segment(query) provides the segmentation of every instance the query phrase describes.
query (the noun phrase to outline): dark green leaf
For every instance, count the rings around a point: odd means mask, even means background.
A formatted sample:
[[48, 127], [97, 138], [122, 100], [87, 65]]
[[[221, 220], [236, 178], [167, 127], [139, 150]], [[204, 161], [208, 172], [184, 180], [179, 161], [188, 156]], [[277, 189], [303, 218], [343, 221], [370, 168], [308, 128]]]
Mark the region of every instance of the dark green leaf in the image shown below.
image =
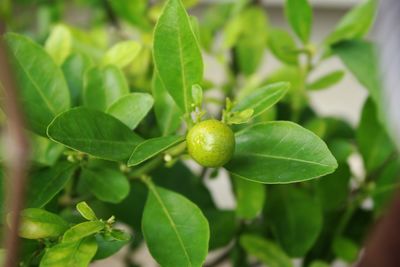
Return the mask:
[[69, 147], [101, 158], [118, 161], [124, 161], [128, 159], [134, 149], [143, 139], [135, 134], [125, 125], [114, 117], [101, 112], [80, 107], [72, 109], [59, 115], [48, 127], [48, 136], [53, 140]]
[[210, 209], [205, 211], [205, 216], [209, 222], [210, 230], [210, 235], [209, 250], [211, 251], [215, 249], [223, 247], [229, 244], [235, 236], [238, 227], [235, 216], [235, 212], [230, 210], [224, 210]]
[[72, 242], [76, 242], [86, 237], [92, 236], [93, 235], [99, 232], [104, 229], [105, 225], [105, 223], [101, 221], [88, 221], [76, 225], [67, 230], [64, 235], [62, 241], [64, 243]]
[[285, 11], [286, 16], [289, 23], [294, 31], [297, 35], [302, 41], [305, 45], [309, 40], [312, 26], [313, 18], [312, 9], [308, 1], [309, 0], [286, 0]]
[[345, 74], [344, 71], [340, 70], [336, 70], [338, 71], [334, 71], [325, 75], [308, 85], [307, 84], [307, 89], [312, 90], [319, 90], [323, 89], [328, 88], [336, 84], [341, 81]]
[[297, 46], [295, 41], [290, 34], [286, 31], [278, 28], [275, 28], [270, 30], [268, 41], [269, 48], [275, 57], [283, 62], [290, 64], [294, 64], [294, 65], [298, 64], [298, 57]]
[[236, 149], [233, 159], [225, 166], [231, 173], [245, 179], [257, 182], [274, 184], [279, 183], [290, 183], [312, 179], [321, 176], [331, 173], [337, 168], [337, 163], [324, 142], [313, 133], [292, 122], [280, 121], [263, 123], [252, 126], [236, 134]]
[[234, 176], [233, 177], [235, 188], [237, 205], [236, 210], [237, 217], [249, 220], [253, 219], [260, 214], [263, 208], [265, 199], [265, 189], [264, 185], [245, 180]]
[[103, 235], [99, 234], [97, 235], [96, 236], [96, 241], [98, 245], [98, 249], [96, 255], [94, 256], [94, 260], [98, 260], [107, 258], [118, 252], [121, 248], [129, 243], [129, 238], [126, 240], [118, 240], [111, 238], [105, 238]]

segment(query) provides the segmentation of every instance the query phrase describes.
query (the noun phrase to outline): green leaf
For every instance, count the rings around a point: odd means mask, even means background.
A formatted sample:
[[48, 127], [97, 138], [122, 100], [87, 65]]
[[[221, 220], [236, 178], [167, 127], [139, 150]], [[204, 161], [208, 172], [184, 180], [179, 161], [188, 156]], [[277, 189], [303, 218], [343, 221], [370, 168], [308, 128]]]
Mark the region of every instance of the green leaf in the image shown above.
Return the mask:
[[61, 114], [55, 118], [48, 128], [48, 136], [55, 141], [63, 144], [73, 149], [87, 153], [100, 158], [116, 161], [125, 161], [130, 157], [131, 153], [138, 144], [142, 142], [142, 138], [135, 134], [124, 124], [115, 118], [102, 112], [79, 107], [71, 109]]
[[268, 41], [268, 44], [271, 51], [276, 58], [283, 62], [290, 64], [297, 65], [298, 63], [298, 49], [295, 41], [292, 37], [287, 31], [278, 28], [274, 28], [270, 30]]
[[329, 267], [330, 265], [328, 263], [321, 261], [313, 261], [310, 266], [311, 267]]
[[309, 251], [315, 242], [322, 228], [322, 223], [323, 219], [320, 205], [316, 199], [300, 188], [286, 185], [271, 187], [268, 193], [268, 198], [266, 202], [267, 217], [272, 231], [282, 248], [292, 257], [302, 257]]
[[148, 7], [148, 0], [137, 0], [133, 1], [129, 0], [120, 0], [118, 1], [110, 1], [110, 5], [113, 11], [121, 18], [125, 20], [134, 25], [146, 28], [149, 27], [149, 23], [146, 19], [145, 13]]
[[90, 237], [74, 242], [61, 243], [54, 246], [46, 250], [44, 255], [40, 263], [39, 267], [55, 267], [59, 266], [82, 267], [87, 267], [92, 259], [96, 253], [97, 249], [97, 244], [94, 237]]
[[152, 108], [154, 102], [153, 98], [150, 94], [144, 93], [132, 93], [122, 97], [116, 101], [107, 109], [107, 113], [114, 116], [121, 121], [131, 129], [135, 129], [138, 125]]
[[225, 166], [231, 173], [245, 179], [256, 182], [273, 184], [280, 183], [290, 183], [308, 180], [331, 173], [337, 168], [337, 163], [324, 142], [313, 133], [292, 122], [280, 121], [257, 124], [249, 127], [241, 131], [236, 134], [236, 145], [234, 158]]
[[101, 234], [97, 234], [99, 235], [96, 235], [96, 241], [98, 245], [98, 249], [96, 254], [93, 259], [96, 260], [104, 259], [109, 257], [118, 252], [121, 248], [129, 243], [130, 239], [130, 237], [124, 240], [118, 240], [111, 237], [106, 237]]
[[97, 220], [97, 217], [93, 210], [92, 210], [86, 202], [82, 201], [83, 202], [79, 202], [76, 206], [76, 208], [81, 215], [86, 219], [92, 221]]
[[339, 22], [333, 31], [325, 40], [324, 43], [329, 45], [345, 40], [358, 39], [363, 37], [366, 35], [373, 24], [377, 7], [377, 0], [363, 0], [362, 3], [355, 7], [344, 16]]
[[12, 33], [7, 33], [4, 38], [8, 47], [15, 76], [19, 86], [19, 94], [20, 100], [25, 112], [27, 121], [30, 127], [35, 133], [46, 136], [46, 130], [47, 126], [56, 115], [66, 110], [70, 107], [70, 98], [68, 88], [62, 72], [46, 52], [38, 45], [26, 37]]
[[76, 242], [86, 237], [92, 236], [93, 235], [99, 232], [104, 229], [105, 225], [105, 223], [101, 221], [88, 221], [81, 223], [74, 226], [67, 230], [64, 235], [62, 241], [63, 243]]
[[288, 91], [291, 85], [287, 82], [277, 82], [279, 83], [270, 84], [253, 91], [253, 92], [246, 96], [242, 99], [233, 107], [232, 111], [242, 111], [248, 109], [254, 109], [253, 117], [256, 117], [262, 114], [267, 110], [277, 103]]
[[235, 216], [235, 212], [231, 210], [205, 209], [205, 215], [209, 223], [210, 231], [210, 235], [209, 250], [211, 251], [225, 246], [229, 244], [235, 236], [238, 227]]
[[202, 266], [207, 255], [209, 238], [209, 227], [206, 219], [199, 208], [185, 197], [171, 191], [149, 184], [150, 192], [146, 204], [142, 220], [142, 228], [145, 239], [150, 252], [157, 262], [164, 267], [189, 266], [198, 267]]
[[308, 1], [309, 0], [286, 0], [285, 10], [285, 14], [289, 23], [294, 31], [304, 44], [308, 43], [310, 36], [312, 26], [313, 18], [312, 9]]
[[337, 70], [327, 74], [307, 85], [307, 89], [312, 90], [319, 90], [323, 89], [328, 88], [336, 84], [341, 81], [345, 74], [345, 72], [341, 70]]
[[370, 97], [365, 103], [362, 111], [360, 123], [357, 130], [356, 134], [356, 138], [360, 152], [363, 158], [365, 167], [368, 172], [372, 171], [378, 168], [386, 161], [395, 150], [395, 148], [384, 128], [377, 118], [377, 112], [376, 107]]
[[191, 93], [191, 86], [195, 84], [201, 84], [203, 77], [203, 65], [201, 53], [188, 16], [180, 0], [168, 0], [164, 9], [157, 23], [154, 34], [154, 62], [158, 72], [160, 79], [173, 98], [180, 109], [186, 113], [190, 113], [192, 100]]
[[85, 75], [84, 82], [83, 103], [86, 107], [102, 111], [106, 111], [109, 106], [123, 96], [129, 93], [129, 88], [126, 80], [124, 75], [121, 70], [114, 66], [110, 65], [103, 68], [95, 67], [87, 71]]
[[32, 133], [31, 136], [31, 147], [32, 151], [31, 160], [36, 163], [47, 166], [53, 166], [57, 161], [65, 149], [65, 147], [48, 139], [47, 137], [43, 137]]
[[194, 86], [193, 84], [191, 91], [192, 95], [193, 103], [195, 106], [201, 107], [203, 99], [203, 90], [201, 86], [197, 84], [195, 84]]
[[47, 52], [53, 59], [57, 64], [57, 65], [61, 65], [65, 60], [71, 52], [72, 42], [72, 36], [69, 30], [69, 28], [62, 24], [58, 24], [53, 27], [47, 40], [46, 41], [44, 46]]
[[263, 208], [265, 199], [265, 194], [266, 190], [263, 184], [256, 183], [252, 182], [233, 176], [234, 185], [236, 196], [237, 207], [236, 208], [236, 215], [240, 218], [248, 220], [254, 219], [256, 217], [260, 214]]
[[67, 162], [62, 162], [50, 168], [42, 169], [36, 172], [30, 177], [28, 189], [27, 194], [27, 201], [26, 203], [27, 207], [35, 208], [39, 208], [43, 207], [59, 193], [65, 186], [68, 181], [72, 176], [76, 168], [74, 165]]
[[245, 234], [240, 237], [240, 243], [242, 247], [246, 250], [246, 252], [253, 256], [269, 267], [294, 267], [290, 259], [277, 245], [270, 241], [254, 235]]
[[341, 259], [344, 260], [349, 263], [354, 263], [358, 258], [359, 253], [360, 249], [355, 242], [350, 239], [343, 237], [339, 237], [334, 240], [333, 245], [333, 250], [336, 256]]
[[88, 186], [89, 190], [100, 200], [107, 202], [114, 203], [118, 203], [128, 196], [130, 188], [129, 183], [125, 175], [118, 171], [112, 169], [106, 168], [100, 168], [90, 169], [84, 168], [81, 173], [81, 177]]
[[161, 137], [149, 139], [141, 143], [136, 147], [131, 156], [128, 162], [128, 166], [135, 166], [155, 156], [173, 146], [185, 140], [185, 138], [181, 136], [164, 136], [166, 137]]
[[19, 234], [22, 238], [32, 239], [55, 238], [63, 234], [68, 227], [67, 222], [57, 215], [44, 210], [42, 209], [30, 208], [22, 211], [20, 215], [21, 217], [21, 225], [19, 230]]
[[155, 102], [154, 105], [154, 110], [158, 125], [161, 130], [163, 136], [172, 134], [180, 127], [181, 123], [181, 113], [179, 109], [172, 98], [168, 93], [163, 83], [155, 70], [152, 83], [152, 89]]
[[107, 51], [106, 52], [102, 59], [101, 64], [104, 66], [110, 65], [114, 65], [122, 69], [123, 68], [130, 64], [136, 57], [141, 49], [141, 45], [138, 42], [134, 41], [124, 41], [116, 44]]

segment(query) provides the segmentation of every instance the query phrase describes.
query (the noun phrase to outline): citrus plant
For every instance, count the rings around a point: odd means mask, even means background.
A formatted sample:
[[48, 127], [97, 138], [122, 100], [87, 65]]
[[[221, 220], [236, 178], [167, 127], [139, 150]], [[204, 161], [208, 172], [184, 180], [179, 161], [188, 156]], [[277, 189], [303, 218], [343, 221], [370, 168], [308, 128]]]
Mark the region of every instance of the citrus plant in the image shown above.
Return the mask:
[[[8, 32], [1, 37], [8, 50], [27, 124], [32, 150], [25, 209], [21, 213], [22, 224], [19, 233], [23, 243], [19, 266], [57, 266], [86, 267], [91, 262], [110, 257], [125, 246], [128, 252], [124, 260], [125, 266], [139, 266], [132, 255], [144, 242], [155, 261], [162, 267], [216, 266], [225, 260], [238, 267], [265, 265], [280, 267], [294, 266], [292, 259], [302, 258], [302, 266], [328, 266], [337, 259], [350, 263], [356, 261], [370, 224], [378, 217], [397, 186], [400, 165], [393, 146], [385, 130], [373, 43], [363, 40], [375, 20], [376, 0], [367, 0], [350, 10], [320, 44], [311, 42], [313, 11], [307, 0], [286, 0], [285, 15], [292, 31], [274, 27], [268, 21], [267, 14], [259, 1], [217, 1], [207, 5], [200, 17], [187, 15], [198, 4], [196, 0], [138, 1], [111, 1], [89, 0], [38, 2], [34, 7], [27, 1], [4, 1], [1, 14], [8, 22]], [[318, 116], [309, 103], [309, 93], [339, 84], [344, 75], [353, 75], [371, 95], [365, 103], [359, 125], [355, 127], [340, 118]], [[227, 173], [236, 202], [236, 209], [221, 209], [204, 181], [223, 178]], [[321, 63], [338, 56], [346, 68], [335, 70], [315, 79]], [[206, 75], [205, 56], [219, 65], [224, 76], [223, 82], [214, 81]], [[280, 61], [280, 67], [264, 76], [259, 73], [266, 51]], [[360, 153], [367, 173], [363, 178], [349, 167], [349, 156]], [[4, 232], [8, 229], [7, 218], [12, 213], [2, 203], [0, 207]], [[68, 19], [72, 11], [84, 10], [84, 23]], [[32, 20], [28, 14], [36, 11], [37, 27], [32, 30]], [[217, 260], [207, 259], [207, 254], [217, 252]], [[366, 200], [374, 201], [373, 208], [362, 205]]]

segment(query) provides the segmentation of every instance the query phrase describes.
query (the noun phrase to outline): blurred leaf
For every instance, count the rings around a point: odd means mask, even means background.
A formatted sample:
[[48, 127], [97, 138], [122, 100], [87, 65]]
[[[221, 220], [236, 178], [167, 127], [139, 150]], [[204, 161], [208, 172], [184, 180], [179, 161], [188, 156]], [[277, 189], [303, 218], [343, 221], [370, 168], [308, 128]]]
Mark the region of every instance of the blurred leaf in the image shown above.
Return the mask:
[[277, 28], [272, 28], [269, 33], [268, 44], [271, 51], [276, 58], [285, 63], [294, 65], [298, 65], [298, 49], [295, 41], [292, 37], [287, 31]]
[[330, 265], [328, 263], [321, 261], [313, 261], [310, 266], [311, 267], [329, 267]]
[[86, 219], [90, 221], [98, 220], [97, 219], [97, 217], [93, 210], [92, 210], [86, 202], [82, 201], [83, 202], [79, 202], [76, 206], [76, 208], [81, 215]]
[[334, 156], [337, 160], [338, 162], [343, 163], [347, 162], [348, 159], [351, 154], [356, 151], [356, 148], [352, 141], [344, 139], [339, 139], [339, 138], [333, 140], [329, 142], [328, 146]]
[[358, 256], [360, 248], [351, 240], [347, 238], [343, 237], [339, 237], [334, 240], [333, 245], [333, 250], [337, 257], [347, 262], [348, 263], [354, 263], [358, 258]]
[[102, 112], [79, 107], [70, 110], [59, 115], [48, 127], [48, 134], [51, 139], [73, 149], [87, 153], [100, 158], [117, 161], [124, 161], [128, 159], [134, 149], [143, 140], [126, 126], [118, 120], [113, 117]]
[[236, 215], [240, 218], [248, 220], [252, 220], [260, 214], [262, 210], [264, 205], [266, 189], [265, 189], [264, 185], [245, 180], [237, 177], [233, 176], [234, 188], [235, 188], [237, 205], [236, 210]]
[[256, 258], [269, 267], [294, 267], [289, 257], [274, 243], [270, 241], [258, 236], [245, 234], [240, 237], [240, 244], [248, 253]]
[[59, 68], [45, 51], [38, 45], [26, 37], [12, 33], [7, 33], [4, 38], [8, 47], [10, 53], [10, 57], [15, 76], [20, 90], [19, 94], [22, 106], [23, 106], [28, 124], [35, 133], [46, 136], [46, 130], [47, 126], [56, 115], [66, 110], [70, 107], [70, 98], [68, 88], [63, 75]]
[[105, 238], [102, 234], [98, 234], [97, 236], [96, 234], [96, 241], [98, 245], [98, 249], [96, 254], [93, 259], [96, 260], [104, 259], [109, 257], [118, 252], [121, 248], [129, 243], [130, 239], [131, 238], [129, 238], [125, 240], [119, 240], [111, 238]]
[[142, 222], [142, 228], [147, 245], [152, 255], [160, 265], [167, 267], [184, 266], [201, 266], [204, 262], [208, 252], [209, 232], [209, 224], [199, 208], [194, 204], [184, 197], [171, 191], [149, 184], [149, 194], [144, 211]]
[[[236, 149], [233, 159], [225, 166], [231, 173], [241, 178], [257, 182], [270, 184], [283, 183], [290, 183], [312, 179], [321, 176], [331, 173], [337, 168], [337, 163], [324, 142], [311, 132], [292, 122], [279, 121], [254, 125], [236, 133]], [[268, 168], [268, 172], [264, 171]]]
[[293, 30], [301, 40], [304, 44], [308, 43], [312, 27], [313, 17], [313, 12], [308, 0], [286, 0], [285, 10], [285, 14], [287, 19]]
[[65, 148], [64, 146], [54, 142], [46, 138], [35, 134], [31, 134], [31, 140], [32, 154], [31, 159], [32, 161], [41, 165], [50, 166], [54, 165], [61, 155]]
[[68, 27], [62, 24], [59, 24], [54, 26], [48, 38], [45, 43], [44, 47], [47, 52], [53, 59], [57, 65], [61, 65], [65, 60], [71, 52], [72, 44], [72, 37]]
[[307, 89], [312, 90], [319, 90], [323, 89], [328, 88], [336, 84], [341, 81], [345, 74], [345, 72], [341, 70], [337, 70], [329, 73], [314, 81], [308, 85], [307, 84]]
[[131, 93], [120, 98], [108, 107], [107, 113], [114, 116], [130, 128], [134, 130], [137, 126], [144, 118], [151, 109], [154, 102], [153, 98], [150, 94], [144, 93]]
[[202, 103], [203, 99], [203, 90], [201, 86], [197, 84], [196, 84], [192, 86], [191, 91], [193, 102], [194, 105], [200, 107]]
[[141, 45], [138, 42], [134, 41], [124, 41], [116, 44], [107, 51], [106, 52], [102, 59], [101, 65], [105, 66], [110, 65], [114, 65], [122, 69], [123, 68], [130, 64], [136, 57], [141, 49]]
[[160, 79], [180, 109], [186, 113], [190, 113], [192, 100], [191, 93], [191, 86], [195, 84], [200, 84], [203, 78], [203, 67], [202, 56], [187, 13], [180, 0], [168, 0], [162, 14], [159, 19], [154, 32], [154, 62], [158, 72]]
[[92, 236], [93, 235], [99, 232], [104, 229], [105, 225], [105, 223], [101, 221], [88, 221], [75, 225], [66, 231], [63, 237], [62, 242], [62, 243], [75, 242], [76, 242], [86, 237]]
[[209, 250], [211, 251], [228, 245], [230, 241], [234, 238], [237, 228], [237, 223], [235, 219], [235, 212], [230, 210], [225, 210], [209, 209], [205, 211], [205, 215], [209, 223], [210, 229], [210, 233]]
[[131, 156], [128, 162], [128, 166], [134, 166], [138, 165], [151, 158], [179, 143], [184, 141], [185, 138], [181, 136], [164, 136], [166, 137], [161, 137], [149, 139], [141, 143], [136, 147]]
[[149, 23], [146, 19], [145, 12], [147, 8], [148, 4], [148, 0], [137, 0], [133, 1], [129, 0], [120, 0], [116, 1], [109, 1], [110, 4], [114, 12], [121, 18], [125, 20], [134, 25], [139, 26], [143, 28], [149, 28]]

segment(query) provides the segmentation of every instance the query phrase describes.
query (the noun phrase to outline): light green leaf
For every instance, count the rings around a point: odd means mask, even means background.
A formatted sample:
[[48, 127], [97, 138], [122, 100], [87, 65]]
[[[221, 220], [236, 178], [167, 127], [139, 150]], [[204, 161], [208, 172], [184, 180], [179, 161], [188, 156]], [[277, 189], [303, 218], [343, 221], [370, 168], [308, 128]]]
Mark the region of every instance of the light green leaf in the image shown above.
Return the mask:
[[116, 101], [107, 109], [107, 113], [114, 116], [130, 128], [134, 130], [152, 108], [154, 102], [153, 98], [150, 94], [144, 93], [132, 93], [122, 97]]
[[366, 35], [373, 24], [377, 8], [377, 0], [363, 0], [359, 5], [355, 7], [344, 16], [339, 22], [333, 31], [324, 41], [325, 44], [329, 45], [345, 40], [358, 39], [363, 37]]
[[26, 37], [12, 33], [7, 33], [4, 38], [8, 47], [15, 76], [20, 90], [19, 94], [20, 100], [25, 112], [27, 121], [30, 127], [35, 133], [46, 136], [46, 130], [47, 126], [56, 115], [66, 110], [70, 107], [70, 98], [68, 88], [62, 72], [50, 57], [44, 50], [44, 49]]
[[244, 248], [246, 252], [255, 257], [263, 263], [270, 267], [294, 267], [289, 257], [274, 243], [268, 240], [262, 238], [258, 236], [246, 234], [240, 237], [240, 245]]
[[81, 215], [86, 219], [92, 221], [97, 220], [97, 217], [93, 210], [92, 210], [86, 202], [82, 201], [83, 202], [79, 202], [76, 206], [76, 208]]
[[150, 192], [146, 204], [142, 220], [142, 228], [144, 237], [151, 254], [161, 266], [165, 267], [188, 266], [199, 267], [203, 265], [208, 252], [209, 232], [209, 224], [199, 208], [194, 204], [183, 196], [168, 190], [149, 184]]
[[97, 249], [97, 244], [94, 237], [90, 237], [74, 242], [61, 243], [54, 246], [46, 250], [44, 255], [40, 263], [39, 267], [56, 267], [60, 266], [79, 267], [87, 267], [92, 259], [96, 253]]
[[[234, 158], [225, 166], [231, 173], [245, 179], [257, 182], [274, 184], [279, 183], [290, 183], [308, 180], [331, 173], [337, 168], [337, 162], [323, 141], [313, 133], [292, 122], [280, 121], [257, 124], [249, 127], [241, 131], [236, 134], [236, 145]], [[264, 171], [268, 168], [268, 172]]]
[[355, 242], [350, 239], [343, 237], [338, 237], [334, 240], [333, 245], [333, 251], [337, 257], [349, 263], [354, 263], [358, 258], [360, 248]]
[[128, 166], [135, 166], [151, 158], [173, 146], [185, 140], [185, 138], [181, 136], [166, 136], [164, 137], [160, 137], [146, 140], [138, 145], [133, 152], [128, 162]]
[[154, 105], [155, 114], [157, 121], [158, 125], [160, 128], [163, 136], [167, 135], [172, 134], [180, 127], [181, 123], [181, 113], [179, 109], [172, 98], [168, 93], [161, 80], [155, 71], [153, 78], [152, 85], [152, 89], [155, 102]]
[[266, 190], [263, 184], [257, 183], [252, 182], [233, 176], [234, 185], [236, 196], [237, 205], [236, 210], [236, 215], [240, 218], [248, 220], [254, 219], [256, 217], [260, 214], [263, 208], [265, 199], [265, 194]]
[[285, 10], [285, 14], [289, 23], [294, 31], [304, 44], [308, 43], [310, 36], [312, 26], [313, 18], [312, 9], [308, 1], [309, 0], [286, 0]]
[[26, 203], [27, 207], [36, 208], [40, 208], [44, 206], [58, 194], [64, 187], [68, 181], [72, 176], [74, 172], [76, 167], [72, 164], [66, 162], [62, 162], [50, 168], [41, 169], [33, 174], [29, 180], [29, 184], [27, 194], [27, 201]]
[[20, 215], [21, 217], [21, 225], [19, 231], [19, 235], [24, 238], [32, 239], [55, 238], [63, 234], [67, 230], [68, 226], [67, 222], [57, 215], [44, 210], [42, 209], [30, 208], [22, 211]]
[[57, 65], [61, 65], [65, 60], [71, 52], [72, 42], [72, 36], [69, 30], [69, 28], [62, 24], [58, 24], [53, 27], [47, 40], [46, 41], [44, 46], [47, 52], [53, 59]]
[[195, 84], [201, 84], [203, 77], [203, 65], [201, 53], [188, 16], [185, 9], [180, 0], [168, 0], [164, 9], [157, 23], [154, 34], [154, 60], [159, 76], [165, 87], [169, 92], [176, 103], [181, 110], [186, 113], [190, 113], [192, 100], [191, 93], [191, 86]]
[[114, 170], [106, 168], [102, 168], [90, 169], [84, 168], [81, 173], [81, 177], [92, 193], [100, 200], [107, 202], [114, 203], [118, 203], [128, 196], [130, 190], [130, 186], [128, 181], [126, 177], [121, 172]]
[[105, 223], [101, 221], [88, 221], [86, 222], [80, 223], [76, 225], [75, 225], [66, 231], [63, 237], [62, 241], [63, 243], [76, 242], [86, 237], [92, 236], [93, 235], [99, 232], [104, 229], [105, 225]]
[[286, 185], [282, 185], [269, 188], [268, 195], [268, 199], [266, 202], [267, 217], [272, 231], [278, 242], [287, 253], [293, 257], [302, 257], [309, 251], [317, 239], [321, 230], [323, 218], [320, 206], [317, 200], [302, 189]]
[[256, 117], [262, 114], [271, 107], [279, 101], [288, 91], [291, 85], [287, 82], [277, 82], [279, 83], [270, 84], [253, 91], [253, 92], [246, 96], [242, 99], [233, 107], [232, 111], [242, 111], [248, 109], [254, 109], [253, 117]]
[[134, 41], [124, 41], [116, 44], [107, 51], [103, 57], [102, 62], [101, 62], [103, 66], [112, 65], [114, 65], [122, 69], [123, 68], [130, 64], [136, 57], [141, 49], [141, 45], [138, 42]]
[[41, 165], [50, 166], [54, 165], [61, 155], [65, 148], [64, 146], [54, 142], [45, 137], [40, 136], [32, 133], [31, 138], [31, 146], [32, 152], [31, 159], [32, 161]]
[[341, 81], [345, 74], [345, 72], [341, 70], [337, 70], [329, 73], [314, 81], [308, 85], [307, 84], [307, 89], [312, 90], [319, 90], [323, 89], [328, 88], [336, 84]]
[[111, 116], [102, 112], [79, 107], [70, 110], [59, 115], [48, 127], [48, 136], [55, 141], [63, 144], [73, 149], [87, 153], [100, 158], [117, 161], [124, 161], [128, 159], [134, 149], [143, 140], [126, 126], [118, 120]]
[[297, 50], [298, 50], [296, 43], [292, 36], [286, 31], [278, 28], [274, 28], [270, 30], [268, 41], [268, 44], [271, 51], [276, 58], [283, 62], [294, 65], [298, 64], [298, 54]]
[[134, 0], [136, 1], [128, 0], [119, 0], [117, 1], [110, 1], [110, 5], [113, 11], [121, 18], [125, 20], [134, 25], [142, 27], [146, 29], [150, 26], [148, 21], [146, 19], [145, 13], [148, 7], [148, 0]]
[[97, 67], [92, 68], [86, 72], [84, 82], [84, 86], [83, 103], [86, 107], [102, 111], [106, 111], [109, 106], [123, 96], [129, 93], [129, 88], [125, 77], [121, 70], [114, 66], [110, 65], [102, 69]]
[[197, 84], [195, 84], [194, 86], [193, 84], [191, 91], [192, 95], [193, 103], [195, 106], [201, 107], [203, 99], [203, 90], [201, 86]]

